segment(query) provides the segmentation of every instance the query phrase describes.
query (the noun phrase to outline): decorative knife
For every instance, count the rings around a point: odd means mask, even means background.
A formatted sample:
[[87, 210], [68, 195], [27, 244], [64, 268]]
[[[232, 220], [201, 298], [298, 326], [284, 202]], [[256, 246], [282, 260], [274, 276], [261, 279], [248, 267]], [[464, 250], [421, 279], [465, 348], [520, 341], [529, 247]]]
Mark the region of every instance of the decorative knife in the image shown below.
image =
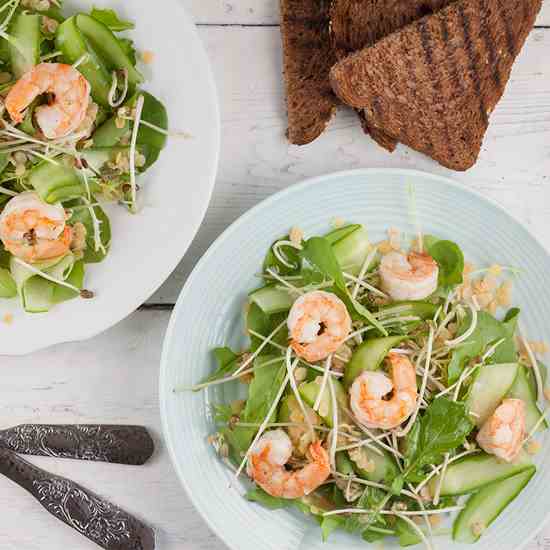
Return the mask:
[[23, 454], [105, 462], [132, 465], [142, 465], [151, 457], [154, 451], [154, 443], [146, 429], [139, 426], [107, 425], [42, 425], [26, 424], [0, 431], [0, 447], [5, 447], [19, 454]]
[[106, 550], [155, 550], [155, 536], [153, 530], [134, 517], [107, 501], [68, 479], [51, 474], [32, 465], [7, 448], [0, 448], [0, 472], [33, 495], [48, 512]]

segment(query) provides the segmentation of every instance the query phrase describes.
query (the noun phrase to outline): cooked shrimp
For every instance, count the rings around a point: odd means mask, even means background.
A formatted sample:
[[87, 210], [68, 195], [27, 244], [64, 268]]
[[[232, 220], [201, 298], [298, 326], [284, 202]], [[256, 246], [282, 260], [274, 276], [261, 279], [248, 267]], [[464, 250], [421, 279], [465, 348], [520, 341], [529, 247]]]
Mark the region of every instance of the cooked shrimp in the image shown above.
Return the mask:
[[290, 471], [284, 468], [292, 453], [292, 443], [286, 432], [280, 429], [265, 432], [253, 448], [248, 461], [247, 471], [250, 477], [265, 491], [272, 496], [289, 499], [301, 498], [317, 489], [330, 476], [330, 463], [328, 454], [319, 441], [312, 443], [309, 448], [312, 461], [300, 470]]
[[22, 122], [24, 118], [24, 112], [35, 99], [42, 94], [49, 93], [54, 96], [50, 104], [40, 106], [35, 109], [36, 120], [44, 135], [51, 140], [64, 137], [78, 128], [86, 117], [90, 96], [91, 87], [87, 80], [74, 68], [70, 65], [50, 63], [41, 63], [22, 76], [10, 91], [6, 99], [5, 105], [13, 121], [17, 124]]
[[498, 457], [507, 462], [513, 461], [520, 452], [525, 435], [526, 415], [526, 410], [524, 401], [520, 399], [505, 399], [493, 414], [484, 424], [477, 436], [477, 442], [483, 450]]
[[437, 289], [439, 269], [437, 264], [430, 255], [412, 252], [407, 255], [397, 252], [392, 252], [382, 257], [379, 270], [383, 289], [389, 294], [392, 299], [397, 301], [412, 300], [421, 300], [427, 298]]
[[[350, 402], [352, 410], [358, 420], [369, 428], [391, 429], [398, 426], [403, 422], [413, 413], [417, 400], [417, 385], [415, 368], [407, 357], [396, 353], [389, 353], [388, 358], [391, 365], [391, 378], [382, 372], [376, 371], [365, 371], [355, 379], [350, 389]], [[393, 392], [389, 399], [386, 398]]]
[[34, 263], [61, 257], [69, 251], [72, 238], [72, 229], [66, 225], [66, 212], [61, 205], [52, 205], [45, 203], [35, 192], [26, 192], [15, 197], [7, 203], [0, 217], [0, 237], [6, 249], [15, 256], [28, 263]]
[[323, 291], [314, 291], [306, 294], [297, 299], [291, 308], [287, 322], [291, 340], [291, 345], [297, 355], [311, 362], [319, 361], [327, 357], [341, 346], [351, 330], [351, 318], [344, 303], [336, 295]]

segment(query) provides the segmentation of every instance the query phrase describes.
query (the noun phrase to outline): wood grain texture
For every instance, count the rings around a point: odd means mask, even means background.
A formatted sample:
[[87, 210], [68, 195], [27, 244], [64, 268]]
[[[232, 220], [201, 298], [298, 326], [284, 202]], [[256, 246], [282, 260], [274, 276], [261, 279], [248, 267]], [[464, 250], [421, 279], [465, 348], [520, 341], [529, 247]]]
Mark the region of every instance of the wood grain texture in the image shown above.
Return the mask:
[[300, 147], [289, 145], [284, 136], [287, 124], [281, 74], [281, 51], [278, 27], [200, 27], [200, 33], [211, 59], [220, 97], [222, 120], [222, 148], [216, 188], [204, 223], [182, 264], [150, 302], [170, 303], [175, 300], [187, 276], [212, 241], [232, 222], [251, 207], [275, 192], [306, 178], [340, 170], [370, 167], [414, 168], [449, 176], [500, 202], [516, 217], [527, 224], [543, 242], [550, 242], [550, 228], [547, 222], [550, 211], [550, 65], [547, 61], [550, 48], [550, 29], [534, 30], [516, 63], [506, 93], [495, 111], [477, 166], [466, 173], [455, 173], [445, 169], [429, 159], [402, 146], [393, 154], [389, 154], [364, 135], [353, 112], [342, 108], [326, 132], [311, 145]]
[[[246, 25], [271, 25], [279, 23], [278, 0], [183, 0], [184, 4], [195, 19], [198, 24], [223, 24]], [[550, 2], [545, 0], [537, 25], [550, 25]]]
[[[162, 443], [157, 394], [159, 363], [162, 341], [169, 316], [169, 312], [140, 312], [99, 337], [83, 343], [66, 345], [23, 358], [2, 358], [3, 378], [0, 405], [0, 416], [5, 427], [21, 423], [119, 423], [144, 425], [151, 430], [157, 449], [148, 465], [136, 467], [30, 457], [32, 462], [53, 473], [68, 477], [114, 502], [155, 528], [157, 532], [159, 550], [221, 550], [225, 547], [209, 530], [191, 504], [171, 467], [167, 452]], [[6, 479], [0, 477], [0, 549], [5, 550], [95, 550], [96, 546], [53, 518], [30, 496]]]

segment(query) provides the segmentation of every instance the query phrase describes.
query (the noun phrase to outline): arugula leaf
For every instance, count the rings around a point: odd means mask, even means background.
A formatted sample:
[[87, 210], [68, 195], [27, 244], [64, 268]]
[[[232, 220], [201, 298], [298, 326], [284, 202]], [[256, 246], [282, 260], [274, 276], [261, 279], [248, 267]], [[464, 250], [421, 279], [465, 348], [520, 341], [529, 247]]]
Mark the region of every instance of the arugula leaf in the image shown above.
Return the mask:
[[211, 382], [228, 376], [234, 372], [238, 367], [238, 363], [239, 355], [234, 352], [228, 347], [222, 347], [220, 348], [215, 348], [213, 351], [218, 367], [215, 372], [204, 380], [203, 383]]
[[406, 446], [404, 479], [412, 480], [411, 474], [419, 475], [423, 467], [429, 464], [436, 464], [440, 462], [445, 454], [462, 445], [474, 426], [468, 417], [465, 404], [452, 401], [444, 396], [433, 401], [415, 427], [407, 437]]
[[294, 265], [294, 268], [290, 268], [278, 260], [272, 250], [273, 245], [280, 240], [289, 240], [290, 238], [288, 234], [273, 242], [268, 251], [264, 260], [263, 267], [263, 271], [266, 272], [268, 268], [275, 271], [282, 276], [289, 276], [298, 274], [302, 266], [302, 262], [300, 254], [298, 250], [291, 247], [285, 247], [284, 253], [287, 258], [288, 262]]
[[505, 341], [499, 345], [494, 354], [491, 358], [491, 362], [497, 364], [510, 363], [517, 362], [518, 358], [518, 351], [516, 343], [515, 336], [520, 310], [517, 308], [511, 308], [506, 314], [502, 322], [505, 333]]
[[[276, 327], [285, 319], [287, 313], [268, 315], [254, 302], [249, 305], [246, 322], [247, 330], [256, 332], [266, 337], [273, 332]], [[286, 344], [288, 337], [288, 328], [282, 327], [272, 340], [282, 345]], [[264, 340], [253, 335], [250, 335], [251, 344], [250, 351], [255, 352]], [[260, 355], [264, 355], [272, 353], [273, 349], [270, 345], [266, 345]]]
[[301, 254], [306, 260], [326, 277], [334, 282], [334, 291], [345, 304], [348, 310], [365, 319], [385, 336], [388, 334], [386, 330], [373, 315], [370, 311], [356, 300], [352, 298], [348, 291], [342, 270], [335, 256], [330, 242], [325, 237], [312, 237], [305, 242]]
[[[95, 250], [94, 227], [93, 221], [90, 212], [87, 208], [82, 208], [74, 209], [69, 220], [69, 225], [74, 225], [81, 222], [86, 228], [86, 247], [83, 259], [85, 263], [99, 263], [103, 261], [108, 253], [111, 241], [111, 226], [109, 218], [101, 206], [94, 206], [93, 209], [96, 217], [100, 224], [99, 229], [99, 235], [101, 242], [106, 249], [105, 253]], [[74, 201], [77, 205], [82, 206], [81, 201]]]
[[322, 237], [312, 237], [305, 242], [301, 254], [311, 265], [315, 267], [329, 279], [334, 281], [335, 286], [341, 291], [347, 293], [345, 280], [340, 266], [334, 254], [331, 246], [328, 240]]
[[[489, 345], [509, 335], [504, 325], [487, 312], [478, 312], [476, 327], [472, 335], [453, 351], [451, 360], [448, 367], [448, 381], [449, 385], [457, 381], [464, 367], [470, 360], [483, 353]], [[499, 363], [515, 362], [515, 356], [511, 355], [509, 350], [505, 349], [506, 353], [498, 351], [502, 345], [497, 350], [492, 360]], [[469, 312], [461, 324], [458, 331], [458, 335], [463, 335], [470, 326], [472, 321], [471, 312]]]
[[280, 509], [287, 508], [294, 505], [295, 501], [291, 499], [285, 499], [271, 496], [259, 487], [257, 487], [250, 490], [246, 493], [245, 498], [250, 501], [258, 503], [269, 509], [274, 510]]
[[[356, 503], [355, 507], [360, 509], [379, 510], [384, 506], [387, 501], [388, 497], [386, 493], [378, 488], [370, 487], [366, 487], [363, 493]], [[351, 534], [360, 530], [364, 530], [365, 526], [364, 516], [360, 514], [353, 514], [345, 519], [346, 521], [343, 528]], [[379, 514], [368, 515], [368, 524], [385, 527], [386, 523], [384, 517]]]
[[135, 66], [137, 62], [137, 56], [134, 41], [128, 38], [118, 38], [118, 41], [124, 51], [131, 61], [131, 63]]
[[464, 256], [459, 246], [454, 242], [447, 240], [439, 240], [427, 248], [429, 253], [437, 263], [439, 267], [439, 285], [447, 287], [453, 285], [461, 284], [463, 280], [464, 262]]
[[214, 417], [214, 421], [217, 423], [224, 423], [224, 424], [228, 423], [233, 415], [233, 413], [230, 405], [222, 404], [215, 404], [212, 406]]
[[327, 516], [323, 517], [320, 524], [323, 542], [327, 542], [328, 539], [331, 533], [338, 529], [342, 528], [346, 520], [343, 517], [334, 515], [336, 516]]
[[[284, 359], [280, 357], [280, 366], [276, 363], [264, 368], [259, 368], [255, 372], [254, 377], [249, 387], [249, 394], [242, 417], [244, 422], [252, 423], [257, 422], [261, 422], [265, 417], [284, 379], [285, 373]], [[263, 363], [279, 357], [258, 357], [254, 362], [255, 367], [260, 367]], [[274, 416], [277, 416], [275, 411]]]
[[135, 26], [132, 22], [121, 20], [115, 11], [111, 9], [99, 9], [94, 7], [91, 12], [91, 16], [105, 25], [113, 32], [118, 32], [127, 30], [131, 30], [135, 28]]
[[421, 542], [421, 538], [419, 535], [407, 522], [400, 518], [397, 518], [395, 528], [399, 541], [400, 546], [403, 547], [411, 546], [419, 544]]

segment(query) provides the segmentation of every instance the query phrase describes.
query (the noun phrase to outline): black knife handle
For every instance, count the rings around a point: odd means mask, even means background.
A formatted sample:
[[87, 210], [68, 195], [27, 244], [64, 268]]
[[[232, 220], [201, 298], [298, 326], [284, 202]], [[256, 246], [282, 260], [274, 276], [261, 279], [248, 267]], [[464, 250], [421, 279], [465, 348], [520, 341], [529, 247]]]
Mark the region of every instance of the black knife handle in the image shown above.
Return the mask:
[[155, 550], [155, 538], [154, 531], [137, 519], [116, 506], [68, 479], [51, 474], [29, 463], [7, 448], [0, 448], [0, 472], [33, 495], [48, 512], [106, 550]]
[[154, 451], [154, 443], [146, 429], [139, 426], [101, 425], [42, 425], [26, 424], [0, 431], [0, 444], [20, 454], [24, 454], [105, 462], [132, 465], [142, 465], [151, 457]]

